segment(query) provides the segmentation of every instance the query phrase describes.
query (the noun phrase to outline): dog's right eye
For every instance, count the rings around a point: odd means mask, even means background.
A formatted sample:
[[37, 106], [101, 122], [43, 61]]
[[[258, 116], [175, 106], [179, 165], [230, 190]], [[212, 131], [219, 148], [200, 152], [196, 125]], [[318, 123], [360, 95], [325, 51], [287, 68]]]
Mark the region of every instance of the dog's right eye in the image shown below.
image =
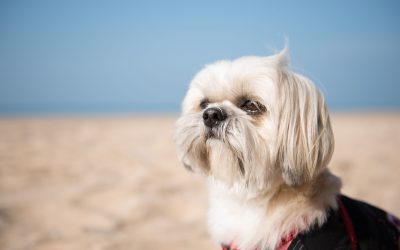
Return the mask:
[[209, 101], [205, 99], [206, 100], [202, 100], [200, 104], [201, 109], [204, 109], [208, 106], [209, 102]]
[[257, 101], [247, 100], [243, 102], [243, 103], [240, 107], [249, 114], [252, 115], [256, 115], [266, 111], [266, 107]]

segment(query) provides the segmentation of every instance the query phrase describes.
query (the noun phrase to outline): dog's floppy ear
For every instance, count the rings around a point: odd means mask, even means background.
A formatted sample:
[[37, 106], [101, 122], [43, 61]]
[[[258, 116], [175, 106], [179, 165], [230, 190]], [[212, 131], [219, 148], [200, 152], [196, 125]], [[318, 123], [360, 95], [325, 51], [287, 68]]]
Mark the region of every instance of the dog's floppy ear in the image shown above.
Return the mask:
[[310, 80], [298, 74], [291, 72], [286, 69], [279, 69], [280, 74], [280, 79], [278, 85], [280, 102], [279, 113], [279, 118], [276, 162], [282, 170], [283, 178], [288, 185], [300, 185], [311, 180], [321, 172], [326, 166], [330, 160], [333, 152], [334, 144], [334, 139], [331, 127], [329, 115], [325, 105], [323, 96]]

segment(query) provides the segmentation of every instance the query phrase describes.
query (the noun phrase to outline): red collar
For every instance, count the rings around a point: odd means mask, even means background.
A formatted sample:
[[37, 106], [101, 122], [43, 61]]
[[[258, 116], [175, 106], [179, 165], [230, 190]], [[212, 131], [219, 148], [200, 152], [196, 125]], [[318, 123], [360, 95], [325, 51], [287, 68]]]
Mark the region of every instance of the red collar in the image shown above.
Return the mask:
[[351, 249], [353, 250], [357, 250], [357, 240], [353, 225], [353, 224], [347, 211], [344, 205], [340, 199], [339, 197], [338, 199], [339, 211], [341, 216], [343, 219], [349, 239], [350, 239]]
[[[287, 236], [281, 239], [281, 241], [279, 245], [276, 249], [277, 250], [287, 250], [291, 243], [293, 241], [297, 234], [293, 231]], [[222, 249], [223, 250], [239, 250], [239, 248], [233, 244], [231, 243], [228, 245], [221, 245]], [[255, 250], [259, 250], [258, 246]]]

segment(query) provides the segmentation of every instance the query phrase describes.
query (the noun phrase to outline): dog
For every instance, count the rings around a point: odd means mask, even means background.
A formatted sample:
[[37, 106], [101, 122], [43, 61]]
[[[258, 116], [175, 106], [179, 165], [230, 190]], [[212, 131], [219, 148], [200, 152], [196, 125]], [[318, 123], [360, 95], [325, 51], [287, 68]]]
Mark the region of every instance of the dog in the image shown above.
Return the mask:
[[237, 250], [330, 249], [399, 249], [399, 220], [374, 206], [340, 195], [341, 183], [339, 178], [331, 173], [327, 167], [334, 149], [334, 139], [329, 114], [322, 94], [309, 78], [290, 70], [288, 52], [286, 48], [274, 55], [263, 57], [252, 56], [242, 57], [232, 61], [224, 60], [208, 65], [194, 76], [183, 102], [181, 117], [176, 121], [175, 140], [179, 159], [187, 169], [207, 178], [210, 196], [209, 203], [208, 224], [210, 235], [225, 249]]

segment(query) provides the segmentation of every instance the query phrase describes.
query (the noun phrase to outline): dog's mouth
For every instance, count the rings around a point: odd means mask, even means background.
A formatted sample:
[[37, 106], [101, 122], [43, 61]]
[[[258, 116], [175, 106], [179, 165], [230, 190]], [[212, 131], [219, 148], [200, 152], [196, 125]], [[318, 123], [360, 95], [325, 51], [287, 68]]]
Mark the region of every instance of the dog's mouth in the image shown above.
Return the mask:
[[207, 128], [204, 135], [206, 141], [210, 139], [220, 139], [219, 133], [214, 129], [210, 128]]
[[212, 139], [218, 140], [225, 141], [225, 133], [224, 129], [220, 126], [219, 127], [207, 128], [205, 129], [204, 133], [204, 137], [205, 141]]
[[227, 134], [229, 134], [229, 123], [221, 123], [216, 126], [210, 127], [205, 127], [205, 130], [204, 128], [203, 133], [205, 141], [209, 140], [210, 139], [214, 139], [219, 140], [226, 141], [227, 137], [226, 139]]

